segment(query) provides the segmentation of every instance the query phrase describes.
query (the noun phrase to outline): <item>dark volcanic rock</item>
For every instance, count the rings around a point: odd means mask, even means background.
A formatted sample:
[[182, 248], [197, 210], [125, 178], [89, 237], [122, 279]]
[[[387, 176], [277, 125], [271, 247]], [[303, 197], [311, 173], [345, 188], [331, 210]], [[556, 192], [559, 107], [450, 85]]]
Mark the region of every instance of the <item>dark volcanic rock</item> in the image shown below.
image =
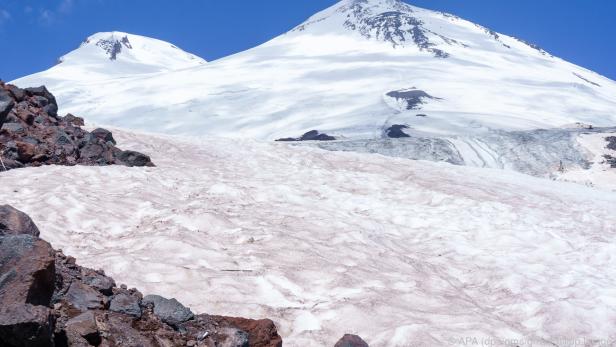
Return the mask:
[[3, 127], [2, 126], [6, 120], [7, 117], [13, 108], [15, 104], [14, 100], [8, 92], [4, 90], [0, 89], [0, 127]]
[[401, 100], [406, 102], [406, 110], [415, 110], [420, 108], [420, 106], [426, 102], [426, 99], [438, 99], [421, 90], [412, 88], [410, 89], [400, 90], [388, 92], [386, 95], [397, 100]]
[[53, 335], [54, 317], [51, 310], [48, 307], [25, 304], [23, 305], [0, 306], [0, 346], [7, 347], [44, 347], [53, 346]]
[[21, 89], [11, 85], [6, 85], [0, 81], [0, 120], [3, 124], [0, 133], [0, 153], [3, 161], [7, 161], [9, 165], [0, 166], [1, 170], [18, 168], [26, 166], [38, 166], [51, 164], [62, 165], [109, 165], [116, 164], [128, 166], [154, 166], [148, 156], [134, 151], [123, 151], [115, 147], [116, 143], [111, 132], [99, 128], [90, 133], [80, 128], [84, 123], [82, 118], [69, 114], [64, 117], [57, 116], [58, 107], [55, 97], [44, 87]]
[[8, 307], [12, 305], [28, 304], [49, 306], [54, 290], [55, 272], [55, 260], [53, 250], [49, 244], [31, 235], [6, 235], [0, 237], [0, 306]]
[[284, 138], [278, 139], [275, 141], [282, 142], [305, 141], [332, 141], [336, 140], [336, 138], [332, 136], [320, 132], [316, 130], [311, 130], [300, 137], [298, 138]]
[[411, 136], [407, 134], [402, 130], [409, 128], [407, 125], [402, 125], [394, 124], [386, 130], [386, 133], [389, 138], [402, 138], [409, 137]]
[[65, 300], [71, 303], [73, 307], [82, 311], [85, 311], [93, 309], [101, 309], [104, 307], [103, 302], [103, 296], [95, 289], [81, 282], [74, 281], [70, 286], [68, 291], [65, 296]]
[[0, 236], [10, 234], [18, 235], [19, 234], [25, 234], [38, 237], [40, 233], [38, 229], [30, 217], [24, 213], [8, 205], [0, 205]]
[[611, 150], [615, 150], [616, 152], [616, 136], [610, 136], [605, 138], [605, 139], [608, 143], [609, 144], [605, 147]]
[[0, 346], [47, 346], [51, 345], [53, 317], [49, 307], [54, 288], [54, 277], [55, 271], [54, 254], [50, 245], [32, 235], [1, 235], [0, 240]]
[[115, 145], [116, 143], [115, 139], [113, 137], [111, 132], [105, 129], [99, 128], [97, 128], [90, 133], [95, 137], [104, 141], [105, 142], [109, 142]]
[[[176, 300], [153, 295], [140, 302], [142, 296], [136, 289], [115, 288], [115, 282], [101, 271], [84, 268], [76, 264], [75, 259], [53, 250], [49, 244], [31, 235], [0, 234], [0, 347], [91, 346], [223, 346], [260, 347], [282, 347], [282, 341], [272, 321], [202, 315], [195, 317], [191, 311]], [[16, 232], [23, 229], [28, 233], [28, 228], [15, 228]]]
[[176, 327], [185, 322], [194, 318], [193, 312], [188, 308], [184, 306], [175, 299], [167, 299], [161, 296], [155, 295], [149, 295], [144, 297], [142, 301], [144, 305], [151, 304], [153, 305], [154, 313], [157, 316], [164, 322], [174, 327]]
[[120, 162], [127, 166], [131, 167], [135, 166], [139, 167], [148, 166], [153, 166], [150, 157], [144, 154], [138, 152], [132, 151], [122, 151], [116, 154], [116, 159]]
[[116, 312], [125, 314], [139, 318], [141, 317], [142, 313], [140, 305], [141, 300], [137, 296], [131, 295], [127, 293], [119, 293], [112, 298], [109, 310]]
[[345, 334], [335, 345], [334, 347], [369, 347], [367, 343], [357, 335]]

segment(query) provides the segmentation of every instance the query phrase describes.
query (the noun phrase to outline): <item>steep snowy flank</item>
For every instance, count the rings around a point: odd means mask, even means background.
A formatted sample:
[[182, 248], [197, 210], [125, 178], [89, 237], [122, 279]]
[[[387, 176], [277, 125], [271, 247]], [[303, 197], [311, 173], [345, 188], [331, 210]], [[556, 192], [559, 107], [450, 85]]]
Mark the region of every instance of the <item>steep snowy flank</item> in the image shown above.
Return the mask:
[[[96, 46], [99, 37], [81, 49], [94, 50], [103, 58], [79, 71], [109, 76], [104, 82], [93, 82], [79, 74], [68, 74], [56, 68], [14, 81], [21, 86], [46, 84], [57, 96], [62, 108], [85, 117], [89, 122], [174, 134], [215, 135], [272, 139], [296, 136], [314, 129], [341, 138], [380, 138], [384, 130], [394, 124], [407, 125], [410, 130], [431, 136], [485, 133], [494, 129], [507, 130], [565, 127], [577, 122], [599, 126], [616, 125], [616, 83], [595, 73], [552, 56], [539, 48], [451, 15], [418, 8], [397, 0], [345, 0], [317, 14], [293, 30], [253, 49], [206, 64], [154, 75], [124, 75], [119, 79], [106, 72], [112, 64], [121, 60], [135, 49], [137, 42], [128, 34], [132, 50], [122, 42], [123, 34], [117, 35], [113, 45]], [[402, 98], [403, 94], [428, 95], [412, 106]], [[71, 59], [75, 64], [89, 60], [79, 55]]]
[[88, 37], [79, 48], [60, 58], [58, 64], [49, 70], [41, 73], [42, 77], [59, 81], [81, 81], [104, 80], [112, 78], [123, 78], [134, 75], [166, 72], [204, 65], [206, 61], [171, 44], [160, 40], [121, 32], [101, 32]]
[[584, 337], [590, 346], [608, 346], [616, 318], [615, 289], [616, 249], [616, 196], [593, 189], [496, 170], [480, 169], [354, 153], [333, 152], [254, 141], [209, 138], [199, 141], [114, 131], [117, 140], [129, 147], [152, 155], [157, 168], [94, 167], [50, 167], [0, 172], [0, 197], [31, 215], [48, 241], [85, 265], [104, 269], [120, 283], [179, 299], [195, 311], [274, 319], [287, 346], [332, 346], [343, 332], [362, 334], [372, 347], [449, 346], [466, 337], [526, 341], [518, 346], [575, 346], [561, 342], [564, 337]]

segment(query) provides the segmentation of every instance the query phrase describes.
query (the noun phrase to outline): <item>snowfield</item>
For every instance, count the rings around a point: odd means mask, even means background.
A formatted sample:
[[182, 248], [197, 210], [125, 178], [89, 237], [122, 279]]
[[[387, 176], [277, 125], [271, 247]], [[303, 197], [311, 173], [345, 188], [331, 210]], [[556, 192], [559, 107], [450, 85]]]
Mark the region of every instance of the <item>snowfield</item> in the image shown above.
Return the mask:
[[613, 333], [616, 320], [616, 289], [615, 194], [578, 185], [540, 179], [512, 172], [394, 158], [371, 154], [337, 152], [251, 140], [195, 139], [114, 131], [121, 146], [151, 154], [156, 168], [96, 167], [48, 167], [23, 169], [0, 173], [0, 194], [5, 202], [30, 214], [42, 230], [42, 237], [89, 267], [103, 268], [118, 281], [151, 293], [175, 297], [200, 312], [274, 319], [287, 346], [331, 346], [344, 333], [358, 333], [373, 346], [452, 346], [466, 338], [517, 339], [534, 342], [533, 346], [573, 346], [571, 338], [586, 338], [587, 346], [603, 346]]

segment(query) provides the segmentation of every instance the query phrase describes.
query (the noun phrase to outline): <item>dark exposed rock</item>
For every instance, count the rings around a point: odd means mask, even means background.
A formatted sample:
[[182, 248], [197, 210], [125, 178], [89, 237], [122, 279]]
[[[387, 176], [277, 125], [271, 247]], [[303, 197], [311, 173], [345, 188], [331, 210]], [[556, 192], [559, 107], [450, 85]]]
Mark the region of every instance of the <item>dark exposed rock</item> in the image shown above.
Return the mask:
[[144, 297], [142, 301], [144, 305], [151, 304], [153, 305], [154, 313], [157, 316], [164, 322], [174, 327], [178, 327], [178, 325], [194, 318], [193, 312], [188, 308], [184, 306], [175, 299], [167, 299], [161, 296], [155, 295], [149, 295]]
[[605, 139], [608, 143], [606, 147], [607, 148], [611, 150], [612, 150], [616, 151], [616, 136], [608, 136], [610, 137], [606, 137]]
[[409, 137], [411, 136], [407, 134], [402, 130], [409, 128], [407, 125], [402, 125], [394, 124], [386, 130], [386, 135], [390, 138], [404, 138]]
[[0, 236], [0, 346], [47, 346], [51, 344], [53, 318], [49, 306], [54, 287], [54, 259], [53, 251], [50, 245], [32, 235], [11, 235]]
[[140, 318], [142, 314], [140, 304], [140, 300], [137, 296], [131, 295], [127, 293], [120, 293], [111, 298], [110, 310], [116, 312], [121, 313]]
[[84, 268], [76, 264], [75, 259], [53, 250], [49, 244], [31, 235], [0, 235], [0, 347], [86, 346], [201, 346], [282, 347], [282, 341], [271, 320], [252, 320], [240, 318], [202, 315], [195, 317], [192, 312], [174, 299], [169, 300], [158, 296], [150, 296], [140, 305], [141, 294], [136, 289], [117, 288], [114, 281], [101, 271]]
[[5, 306], [28, 304], [49, 306], [54, 290], [55, 259], [53, 251], [49, 244], [31, 235], [6, 235], [0, 237], [0, 307]]
[[421, 90], [410, 88], [412, 89], [407, 89], [388, 92], [386, 95], [397, 100], [401, 100], [406, 102], [406, 110], [415, 110], [420, 108], [420, 106], [426, 102], [426, 99], [438, 99]]
[[103, 298], [101, 294], [95, 289], [81, 282], [74, 281], [70, 286], [65, 298], [73, 307], [82, 311], [86, 311], [92, 309], [103, 309]]
[[80, 128], [84, 123], [83, 119], [70, 114], [64, 117], [57, 117], [58, 107], [55, 97], [44, 87], [21, 89], [11, 85], [6, 85], [0, 81], [0, 120], [4, 123], [0, 131], [0, 156], [11, 165], [0, 166], [0, 170], [11, 169], [29, 166], [38, 166], [51, 164], [60, 165], [109, 165], [116, 164], [128, 166], [154, 166], [148, 156], [134, 151], [123, 151], [115, 147], [116, 142], [111, 132], [104, 129], [97, 129], [90, 133]]
[[6, 120], [6, 118], [14, 107], [15, 103], [9, 92], [8, 92], [4, 90], [0, 89], [0, 127], [3, 127], [2, 126]]
[[336, 140], [336, 138], [332, 136], [320, 132], [316, 130], [311, 130], [300, 137], [298, 138], [284, 138], [278, 139], [275, 141], [282, 142], [305, 141], [332, 141]]
[[87, 345], [98, 346], [102, 341], [101, 336], [96, 321], [95, 315], [93, 311], [87, 311], [69, 320], [66, 324], [66, 334], [68, 341], [71, 346], [86, 342], [87, 342]]
[[105, 129], [99, 128], [97, 128], [90, 133], [95, 137], [104, 141], [105, 142], [109, 142], [115, 145], [116, 143], [115, 139], [113, 137], [111, 132]]
[[36, 306], [28, 304], [20, 305], [4, 305], [0, 306], [0, 346], [7, 347], [43, 347], [52, 346], [53, 336], [54, 317], [51, 310], [47, 307], [43, 306]]
[[335, 345], [334, 347], [369, 347], [367, 343], [357, 335], [345, 334]]
[[22, 234], [30, 235], [38, 237], [41, 233], [30, 217], [24, 213], [8, 205], [0, 205], [0, 236], [11, 234], [17, 235]]
[[120, 154], [116, 154], [116, 159], [125, 165], [131, 167], [136, 166], [140, 167], [147, 166], [153, 166], [150, 157], [144, 154], [138, 152], [132, 151], [122, 151], [118, 153]]
[[49, 104], [53, 104], [57, 106], [57, 102], [54, 96], [49, 92], [45, 86], [41, 86], [39, 87], [25, 88], [24, 90], [27, 95], [30, 96], [39, 96], [44, 98], [47, 99]]

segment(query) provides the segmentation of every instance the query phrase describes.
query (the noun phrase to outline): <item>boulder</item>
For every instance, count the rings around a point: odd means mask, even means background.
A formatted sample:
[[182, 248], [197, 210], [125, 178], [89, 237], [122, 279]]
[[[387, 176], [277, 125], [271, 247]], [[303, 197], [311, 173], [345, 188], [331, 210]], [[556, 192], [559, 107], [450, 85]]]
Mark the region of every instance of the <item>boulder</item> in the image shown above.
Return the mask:
[[0, 236], [10, 234], [16, 235], [23, 234], [38, 236], [40, 235], [40, 231], [30, 217], [24, 213], [8, 205], [0, 205]]
[[8, 307], [16, 305], [28, 304], [49, 306], [55, 287], [55, 253], [49, 244], [31, 235], [6, 235], [0, 237], [0, 307]]
[[102, 140], [106, 143], [111, 143], [115, 145], [117, 143], [116, 142], [111, 132], [105, 129], [99, 128], [97, 128], [91, 132], [92, 135], [97, 138]]
[[20, 305], [0, 306], [0, 346], [7, 347], [42, 347], [53, 346], [54, 318], [52, 312], [49, 308], [42, 306], [37, 306], [26, 304]]
[[148, 295], [143, 298], [142, 303], [144, 305], [153, 304], [153, 313], [157, 316], [164, 322], [174, 327], [178, 327], [181, 324], [194, 318], [193, 312], [188, 308], [183, 305], [174, 298], [168, 299], [158, 295]]
[[367, 343], [361, 338], [357, 335], [345, 334], [335, 345], [334, 347], [369, 347]]
[[91, 311], [87, 311], [69, 320], [68, 321], [65, 326], [67, 339], [70, 346], [82, 344], [87, 341], [87, 345], [98, 346], [102, 341], [94, 313]]
[[89, 286], [97, 290], [102, 294], [110, 297], [113, 293], [113, 288], [117, 285], [113, 279], [95, 271], [87, 269], [85, 275], [83, 275], [83, 282]]
[[25, 93], [29, 96], [38, 96], [43, 97], [48, 100], [48, 103], [53, 104], [57, 106], [57, 102], [54, 96], [49, 92], [45, 86], [39, 86], [41, 87], [25, 88]]
[[74, 281], [70, 286], [68, 291], [64, 297], [64, 300], [70, 303], [73, 307], [82, 311], [83, 312], [94, 309], [100, 309], [104, 308], [103, 298], [101, 294], [94, 288], [90, 287], [83, 283], [78, 281]]
[[138, 318], [140, 318], [142, 314], [140, 303], [141, 300], [137, 297], [126, 293], [119, 293], [112, 298], [109, 310], [112, 311], [132, 316]]
[[123, 164], [130, 167], [150, 167], [154, 166], [149, 156], [138, 152], [132, 151], [122, 151], [116, 155], [116, 159], [120, 161]]

